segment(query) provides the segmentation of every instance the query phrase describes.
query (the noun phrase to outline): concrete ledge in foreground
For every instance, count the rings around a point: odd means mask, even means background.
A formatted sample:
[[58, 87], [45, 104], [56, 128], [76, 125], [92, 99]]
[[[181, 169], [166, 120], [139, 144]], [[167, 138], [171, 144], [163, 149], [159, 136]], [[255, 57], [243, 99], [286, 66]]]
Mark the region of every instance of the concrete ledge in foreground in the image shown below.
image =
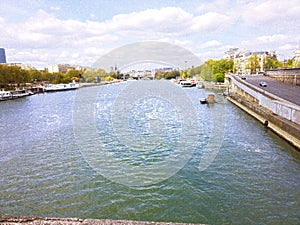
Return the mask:
[[139, 225], [137, 224], [146, 225], [192, 225], [190, 224], [179, 223], [157, 222], [134, 221], [126, 220], [110, 220], [106, 219], [102, 220], [96, 219], [90, 219], [68, 218], [62, 218], [40, 217], [22, 217], [4, 216], [0, 216], [0, 224], [3, 225], [21, 225], [25, 224], [38, 225], [90, 225], [88, 224], [95, 225]]

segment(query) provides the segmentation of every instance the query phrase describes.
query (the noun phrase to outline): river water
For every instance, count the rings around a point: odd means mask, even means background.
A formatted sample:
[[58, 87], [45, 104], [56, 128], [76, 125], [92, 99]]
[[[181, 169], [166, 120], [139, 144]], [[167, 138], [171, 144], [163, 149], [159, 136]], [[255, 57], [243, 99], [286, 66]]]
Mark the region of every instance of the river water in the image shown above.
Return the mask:
[[[286, 142], [246, 113], [217, 95], [218, 102], [211, 106], [200, 104], [198, 99], [207, 95], [206, 90], [196, 88], [174, 89], [174, 100], [166, 99], [161, 95], [157, 97], [155, 93], [147, 92], [147, 82], [135, 81], [97, 87], [83, 88], [77, 91], [71, 91], [41, 94], [11, 101], [0, 102], [0, 215], [13, 215], [123, 219], [131, 220], [221, 224], [225, 223], [242, 224], [300, 224], [300, 154]], [[106, 165], [100, 154], [107, 154], [99, 149], [104, 149], [117, 159], [120, 164], [111, 161]], [[85, 129], [93, 120], [96, 135], [100, 140], [95, 141]], [[124, 124], [118, 125], [120, 114], [110, 114], [117, 103], [119, 104], [115, 111], [125, 113]], [[80, 96], [93, 96], [92, 108]], [[147, 94], [142, 98], [134, 98], [134, 91]], [[127, 170], [121, 163], [129, 163], [134, 170]], [[125, 123], [130, 131], [125, 134], [121, 128]], [[189, 105], [183, 104], [179, 107], [183, 95]], [[127, 93], [128, 87], [133, 84], [134, 89]], [[141, 168], [148, 168], [140, 172], [136, 172]], [[90, 152], [83, 149], [95, 149]], [[118, 133], [118, 137], [113, 136]]]

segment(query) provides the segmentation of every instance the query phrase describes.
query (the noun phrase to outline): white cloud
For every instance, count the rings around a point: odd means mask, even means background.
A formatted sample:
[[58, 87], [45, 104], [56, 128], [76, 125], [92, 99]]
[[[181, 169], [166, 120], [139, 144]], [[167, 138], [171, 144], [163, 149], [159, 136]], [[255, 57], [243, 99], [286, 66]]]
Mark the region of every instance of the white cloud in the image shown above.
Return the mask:
[[285, 42], [289, 40], [289, 37], [287, 35], [283, 34], [276, 34], [274, 35], [266, 35], [257, 37], [256, 40], [260, 44], [272, 43]]
[[299, 43], [300, 37], [300, 35], [280, 34], [276, 34], [274, 35], [267, 35], [259, 36], [253, 39], [242, 41], [241, 44], [245, 47], [252, 49], [256, 47], [257, 48], [261, 48], [264, 46], [269, 48], [273, 46], [274, 49], [278, 49], [280, 46], [287, 45], [294, 45], [294, 47], [298, 41]]
[[132, 32], [142, 32], [145, 36], [150, 35], [154, 33], [170, 33], [174, 35], [180, 34], [186, 32], [190, 24], [190, 22], [193, 18], [192, 14], [188, 13], [182, 9], [177, 7], [165, 7], [167, 8], [155, 9], [148, 9], [143, 11], [130, 13], [131, 14], [122, 14], [114, 16], [111, 21], [106, 21], [105, 25], [106, 25], [108, 29], [115, 31], [115, 32], [122, 31]]
[[241, 5], [242, 16], [245, 23], [252, 26], [259, 25], [273, 26], [274, 25], [284, 25], [288, 26], [290, 24], [295, 24], [299, 29], [299, 23], [300, 1], [298, 0], [280, 1], [282, 0], [269, 0], [265, 1], [251, 1], [245, 4]]
[[[300, 45], [300, 37], [299, 33], [300, 27], [300, 0], [292, 0], [284, 3], [278, 0], [252, 1], [242, 1], [216, 0], [211, 2], [200, 4], [198, 8], [192, 9], [176, 7], [167, 7], [148, 9], [111, 16], [102, 21], [97, 21], [97, 14], [91, 11], [86, 14], [89, 20], [77, 19], [61, 19], [67, 17], [62, 14], [64, 10], [63, 5], [52, 7], [48, 5], [46, 9], [35, 12], [23, 12], [22, 16], [30, 13], [31, 17], [26, 17], [25, 22], [16, 22], [5, 15], [1, 15], [0, 20], [1, 33], [0, 38], [1, 47], [7, 48], [8, 60], [13, 61], [40, 62], [38, 64], [59, 63], [69, 63], [73, 62], [77, 64], [90, 65], [101, 55], [116, 47], [137, 41], [152, 40], [165, 41], [188, 49], [192, 51], [201, 51], [200, 55], [214, 58], [223, 55], [225, 46], [233, 46], [255, 50], [273, 50], [292, 51], [292, 47]], [[15, 54], [18, 48], [19, 54]], [[14, 14], [13, 10], [10, 14]]]
[[200, 32], [217, 31], [217, 30], [220, 31], [227, 27], [231, 24], [231, 19], [229, 16], [222, 14], [214, 12], [209, 12], [200, 16], [195, 17], [191, 26], [192, 31], [196, 32]]
[[200, 49], [210, 48], [220, 46], [221, 44], [219, 41], [215, 40], [210, 40], [212, 41], [208, 41], [201, 44], [199, 46]]
[[297, 47], [297, 45], [287, 44], [285, 44], [277, 48], [280, 50], [282, 50], [286, 51], [286, 50], [290, 51], [294, 51]]

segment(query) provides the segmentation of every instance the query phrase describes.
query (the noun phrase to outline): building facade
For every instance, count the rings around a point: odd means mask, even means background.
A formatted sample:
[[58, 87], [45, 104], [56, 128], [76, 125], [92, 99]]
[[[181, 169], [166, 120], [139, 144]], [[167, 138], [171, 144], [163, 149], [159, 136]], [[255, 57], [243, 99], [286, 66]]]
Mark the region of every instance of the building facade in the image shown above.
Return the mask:
[[274, 51], [258, 51], [242, 50], [238, 48], [232, 48], [225, 52], [225, 58], [230, 59], [234, 61], [234, 65], [235, 71], [236, 73], [245, 74], [249, 74], [251, 73], [251, 69], [249, 67], [251, 57], [257, 56], [257, 62], [258, 64], [255, 72], [264, 72], [266, 58], [272, 58], [276, 59], [277, 57], [276, 52]]
[[73, 65], [65, 64], [49, 64], [47, 67], [48, 72], [51, 73], [56, 73], [60, 72], [61, 73], [65, 73], [69, 70], [76, 70], [83, 71], [87, 69], [87, 67]]
[[6, 63], [6, 58], [5, 49], [4, 48], [0, 48], [0, 63]]

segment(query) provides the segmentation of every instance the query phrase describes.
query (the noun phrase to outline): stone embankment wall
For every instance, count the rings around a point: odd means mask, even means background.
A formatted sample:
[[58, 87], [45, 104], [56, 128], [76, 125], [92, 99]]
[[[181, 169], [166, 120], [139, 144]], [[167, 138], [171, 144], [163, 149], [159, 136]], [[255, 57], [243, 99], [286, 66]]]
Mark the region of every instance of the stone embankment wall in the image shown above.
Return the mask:
[[266, 126], [270, 128], [276, 133], [280, 136], [287, 140], [289, 142], [299, 150], [300, 150], [300, 127], [296, 124], [285, 119], [278, 115], [276, 115], [269, 110], [257, 104], [258, 103], [251, 102], [239, 95], [235, 94], [231, 94], [228, 98], [229, 102], [230, 101], [257, 119]]
[[281, 82], [292, 85], [296, 85], [300, 86], [300, 68], [295, 68], [293, 69], [279, 69], [267, 70], [265, 73], [265, 75], [273, 78]]
[[252, 85], [241, 80], [239, 80], [232, 76], [229, 76], [229, 85], [230, 89], [229, 96], [229, 100], [256, 118], [288, 141], [293, 145], [300, 150], [300, 106], [290, 103], [284, 100], [279, 97], [258, 88]]
[[279, 97], [258, 88], [248, 83], [238, 80], [231, 76], [231, 92], [238, 94], [251, 101], [255, 102], [276, 114], [290, 121], [300, 125], [300, 106], [296, 105], [285, 100]]

